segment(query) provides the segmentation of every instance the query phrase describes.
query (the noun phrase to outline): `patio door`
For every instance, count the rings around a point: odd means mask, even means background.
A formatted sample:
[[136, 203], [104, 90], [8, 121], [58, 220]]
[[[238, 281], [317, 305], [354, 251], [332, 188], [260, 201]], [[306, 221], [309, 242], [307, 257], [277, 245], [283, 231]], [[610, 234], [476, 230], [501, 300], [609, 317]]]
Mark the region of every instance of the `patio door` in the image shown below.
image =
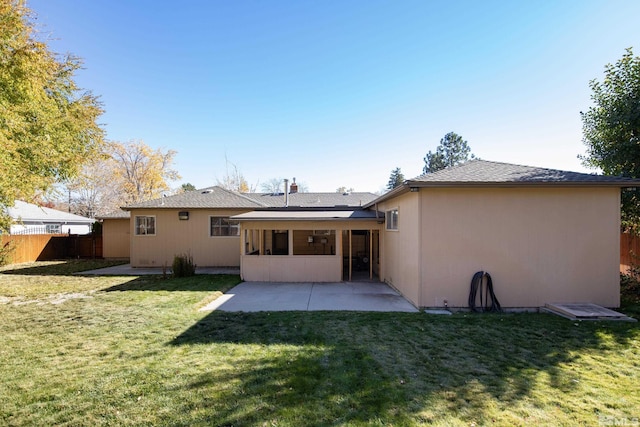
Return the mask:
[[379, 268], [379, 230], [344, 230], [342, 237], [343, 271], [343, 281], [367, 281], [374, 280], [378, 274]]

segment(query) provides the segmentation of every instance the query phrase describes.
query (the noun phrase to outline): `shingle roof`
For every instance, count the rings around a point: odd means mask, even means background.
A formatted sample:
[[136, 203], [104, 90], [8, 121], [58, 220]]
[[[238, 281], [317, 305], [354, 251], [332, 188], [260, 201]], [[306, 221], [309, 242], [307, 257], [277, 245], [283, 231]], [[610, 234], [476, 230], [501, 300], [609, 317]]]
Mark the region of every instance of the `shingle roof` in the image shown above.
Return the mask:
[[117, 210], [118, 211], [113, 211], [105, 214], [96, 216], [96, 219], [126, 219], [130, 218], [130, 213], [129, 211]]
[[640, 181], [627, 178], [574, 172], [543, 168], [480, 160], [472, 160], [461, 165], [441, 170], [433, 173], [425, 174], [407, 181], [408, 185], [426, 186], [471, 184], [562, 184], [612, 185], [616, 186], [637, 185]]
[[[176, 209], [219, 208], [276, 208], [283, 207], [285, 203], [285, 197], [283, 193], [278, 194], [262, 193], [238, 193], [215, 186], [192, 191], [130, 205], [122, 208], [126, 210], [145, 208]], [[289, 207], [318, 207], [322, 208], [337, 207], [359, 207], [371, 201], [377, 197], [375, 194], [363, 192], [343, 193], [289, 193]]]
[[252, 208], [265, 207], [258, 202], [242, 194], [230, 191], [218, 186], [214, 186], [199, 190], [190, 191], [166, 197], [151, 200], [130, 205], [123, 208], [127, 210], [141, 208], [182, 208], [186, 209], [207, 208]]
[[42, 221], [47, 222], [58, 222], [88, 224], [95, 222], [95, 220], [81, 216], [29, 203], [21, 201], [16, 201], [13, 207], [7, 209], [10, 216], [15, 220], [20, 220], [24, 222]]
[[[289, 194], [289, 207], [321, 207], [325, 208], [336, 207], [359, 207], [378, 197], [371, 193], [362, 192], [342, 193], [302, 193], [298, 192]], [[275, 194], [255, 193], [251, 193], [246, 195], [257, 201], [267, 207], [284, 207], [284, 193]]]
[[509, 186], [606, 186], [623, 188], [628, 187], [640, 187], [640, 180], [629, 178], [582, 173], [488, 161], [476, 159], [463, 164], [420, 176], [406, 181], [400, 186], [384, 194], [366, 205], [365, 208], [408, 191], [412, 188], [421, 187]]

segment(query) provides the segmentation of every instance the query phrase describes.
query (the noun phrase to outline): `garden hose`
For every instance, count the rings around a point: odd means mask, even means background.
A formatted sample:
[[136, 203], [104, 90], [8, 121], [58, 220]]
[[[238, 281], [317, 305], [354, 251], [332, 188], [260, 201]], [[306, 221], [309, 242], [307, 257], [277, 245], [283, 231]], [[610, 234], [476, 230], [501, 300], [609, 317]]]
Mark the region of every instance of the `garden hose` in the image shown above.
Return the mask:
[[[479, 272], [475, 273], [471, 282], [468, 304], [470, 309], [475, 312], [482, 312], [486, 311], [493, 312], [501, 312], [502, 310], [493, 289], [492, 279], [489, 273], [480, 270]], [[476, 307], [476, 300], [479, 292], [480, 305]], [[486, 283], [485, 287], [483, 295], [483, 283]]]

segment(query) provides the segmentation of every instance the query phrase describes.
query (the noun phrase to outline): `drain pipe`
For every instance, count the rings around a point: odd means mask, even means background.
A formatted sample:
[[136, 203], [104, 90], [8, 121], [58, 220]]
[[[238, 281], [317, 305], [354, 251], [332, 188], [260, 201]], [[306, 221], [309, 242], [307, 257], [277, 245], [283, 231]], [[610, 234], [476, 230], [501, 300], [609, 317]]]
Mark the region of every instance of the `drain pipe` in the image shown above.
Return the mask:
[[284, 193], [285, 203], [285, 207], [288, 207], [289, 202], [289, 198], [288, 179], [284, 179]]

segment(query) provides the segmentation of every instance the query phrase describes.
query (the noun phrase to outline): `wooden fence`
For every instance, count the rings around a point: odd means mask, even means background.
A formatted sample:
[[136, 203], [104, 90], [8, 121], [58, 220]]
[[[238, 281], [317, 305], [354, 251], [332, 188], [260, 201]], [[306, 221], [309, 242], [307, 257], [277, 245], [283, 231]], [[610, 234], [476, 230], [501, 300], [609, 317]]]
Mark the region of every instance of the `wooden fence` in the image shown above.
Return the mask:
[[0, 245], [4, 246], [7, 245], [12, 248], [11, 259], [11, 263], [16, 263], [73, 258], [102, 258], [102, 236], [98, 235], [65, 235], [40, 234], [38, 235], [6, 235], [0, 236]]
[[640, 265], [640, 236], [628, 233], [622, 233], [620, 239], [620, 273], [629, 273], [629, 268], [633, 265]]

